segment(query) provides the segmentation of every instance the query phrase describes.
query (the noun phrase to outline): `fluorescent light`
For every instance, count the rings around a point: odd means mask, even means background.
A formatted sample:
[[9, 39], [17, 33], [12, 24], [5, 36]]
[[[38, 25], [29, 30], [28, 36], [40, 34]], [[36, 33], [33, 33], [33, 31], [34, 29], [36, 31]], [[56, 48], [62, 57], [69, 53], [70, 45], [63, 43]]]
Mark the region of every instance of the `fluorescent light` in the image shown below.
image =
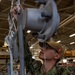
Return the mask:
[[30, 46], [30, 49], [34, 48], [32, 47], [34, 46]]
[[20, 69], [20, 65], [17, 65], [17, 69]]
[[32, 59], [35, 59], [35, 56], [32, 56]]
[[63, 63], [67, 63], [67, 59], [63, 59]]
[[62, 40], [58, 40], [57, 43], [60, 43], [61, 41]]
[[27, 30], [27, 33], [30, 33], [31, 31], [32, 30]]
[[70, 45], [74, 44], [75, 42], [71, 42]]
[[75, 59], [73, 59], [73, 62], [75, 62]]
[[74, 34], [72, 34], [68, 37], [72, 37], [75, 36], [75, 32]]
[[9, 50], [6, 50], [6, 52], [9, 52]]
[[8, 45], [5, 41], [3, 47], [7, 47]]

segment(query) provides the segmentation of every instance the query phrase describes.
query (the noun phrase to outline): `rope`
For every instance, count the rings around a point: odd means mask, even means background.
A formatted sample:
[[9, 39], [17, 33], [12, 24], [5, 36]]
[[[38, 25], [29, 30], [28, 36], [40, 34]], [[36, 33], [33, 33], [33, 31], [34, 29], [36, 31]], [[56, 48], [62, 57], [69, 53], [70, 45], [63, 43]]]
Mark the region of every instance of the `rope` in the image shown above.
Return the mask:
[[11, 1], [11, 6], [10, 12], [8, 16], [9, 29], [9, 33], [8, 34], [5, 38], [5, 40], [8, 45], [9, 50], [10, 54], [10, 71], [11, 75], [13, 75], [14, 71], [13, 70], [13, 55], [12, 51], [13, 45], [13, 39], [15, 35], [17, 30], [14, 22], [14, 18], [12, 12], [11, 11], [13, 8], [13, 6], [14, 0]]

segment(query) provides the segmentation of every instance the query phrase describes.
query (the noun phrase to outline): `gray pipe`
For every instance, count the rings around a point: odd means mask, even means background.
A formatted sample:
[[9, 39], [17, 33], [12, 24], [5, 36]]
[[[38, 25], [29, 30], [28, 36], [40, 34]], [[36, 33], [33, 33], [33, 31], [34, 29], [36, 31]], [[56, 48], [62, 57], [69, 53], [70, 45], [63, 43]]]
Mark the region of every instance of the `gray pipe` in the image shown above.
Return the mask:
[[15, 62], [19, 61], [18, 60], [18, 48], [16, 39], [14, 40], [13, 41], [13, 57]]
[[9, 75], [13, 75], [13, 57], [11, 48], [9, 46], [10, 58], [10, 70], [11, 74]]
[[24, 65], [24, 47], [23, 34], [23, 27], [21, 26], [23, 26], [22, 22], [23, 24], [22, 20], [23, 22], [22, 18], [22, 16], [23, 18], [22, 13], [20, 9], [20, 15], [18, 15], [18, 31], [19, 43], [20, 56], [20, 75], [25, 75], [25, 73], [24, 68], [25, 70]]
[[11, 75], [10, 65], [9, 63], [7, 67], [8, 69], [8, 75]]

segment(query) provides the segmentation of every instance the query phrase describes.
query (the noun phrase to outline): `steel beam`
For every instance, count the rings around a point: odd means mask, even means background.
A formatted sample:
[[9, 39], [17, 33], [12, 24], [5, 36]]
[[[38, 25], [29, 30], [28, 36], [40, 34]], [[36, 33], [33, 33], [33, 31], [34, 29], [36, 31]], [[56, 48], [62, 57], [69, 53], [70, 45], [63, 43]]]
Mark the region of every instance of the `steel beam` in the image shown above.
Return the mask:
[[62, 21], [61, 21], [60, 25], [67, 21], [68, 20], [72, 17], [74, 16], [72, 15], [71, 15], [65, 19]]
[[23, 5], [28, 7], [35, 8], [36, 8], [36, 6], [28, 4], [24, 3], [26, 4], [23, 3]]
[[58, 0], [56, 3], [58, 6], [62, 0]]
[[0, 18], [0, 20], [6, 20], [7, 22], [7, 18]]
[[3, 30], [8, 31], [8, 29], [4, 28], [0, 28], [0, 30]]
[[67, 7], [57, 10], [60, 12], [66, 10], [68, 10], [75, 7], [74, 5], [72, 6]]
[[71, 15], [73, 16], [69, 19], [65, 21], [63, 20], [65, 22], [61, 23], [60, 24], [59, 28], [60, 28], [68, 24], [74, 20], [75, 19], [75, 15]]
[[0, 14], [10, 9], [10, 7], [7, 8], [0, 12]]
[[0, 50], [5, 50], [5, 51], [9, 48], [5, 47], [0, 47]]

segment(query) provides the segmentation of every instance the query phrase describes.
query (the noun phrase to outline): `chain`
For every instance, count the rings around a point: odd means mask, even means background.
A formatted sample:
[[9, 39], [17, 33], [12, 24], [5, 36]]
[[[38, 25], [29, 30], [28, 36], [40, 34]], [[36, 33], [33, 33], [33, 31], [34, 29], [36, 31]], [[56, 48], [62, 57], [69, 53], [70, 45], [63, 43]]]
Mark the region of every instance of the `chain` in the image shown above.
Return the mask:
[[16, 34], [17, 30], [15, 25], [13, 13], [12, 12], [14, 0], [11, 1], [11, 6], [10, 13], [8, 15], [8, 20], [9, 26], [9, 30], [8, 34], [5, 38], [5, 40], [8, 45], [9, 50], [10, 54], [10, 74], [8, 75], [13, 75], [14, 74], [13, 67], [13, 51], [12, 53], [13, 49], [12, 51], [14, 44], [14, 42], [16, 38]]

